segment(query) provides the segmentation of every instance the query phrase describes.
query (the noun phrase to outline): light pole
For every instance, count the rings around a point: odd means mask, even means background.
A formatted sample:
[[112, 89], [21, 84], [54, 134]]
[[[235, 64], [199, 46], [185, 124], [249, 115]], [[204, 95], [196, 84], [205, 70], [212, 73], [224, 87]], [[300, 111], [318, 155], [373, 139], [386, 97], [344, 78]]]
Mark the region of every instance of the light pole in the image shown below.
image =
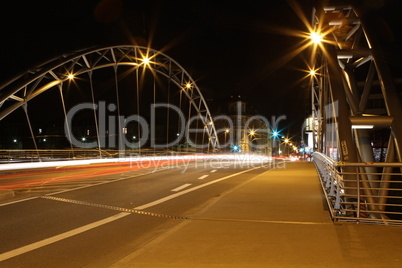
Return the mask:
[[226, 129], [224, 133], [225, 141], [225, 147], [226, 145], [227, 140], [227, 136], [230, 132], [230, 129]]
[[285, 145], [284, 152], [286, 154], [285, 150], [286, 151], [288, 151], [288, 144], [290, 143], [290, 139], [289, 138], [285, 138], [283, 142], [284, 142]]
[[[281, 136], [277, 130], [274, 130], [271, 134], [272, 141], [272, 145], [273, 149], [271, 150], [275, 151], [276, 145], [276, 139], [280, 138], [280, 136]], [[278, 148], [278, 156], [279, 154], [280, 148]], [[280, 147], [280, 146], [281, 145], [277, 146]]]
[[[250, 147], [253, 147], [252, 145], [254, 140], [256, 140], [255, 135], [256, 135], [256, 131], [253, 129], [251, 130], [249, 130], [248, 137], [248, 152], [251, 152]], [[255, 138], [250, 140], [250, 137], [253, 138], [253, 137]], [[251, 146], [250, 145], [251, 142]]]

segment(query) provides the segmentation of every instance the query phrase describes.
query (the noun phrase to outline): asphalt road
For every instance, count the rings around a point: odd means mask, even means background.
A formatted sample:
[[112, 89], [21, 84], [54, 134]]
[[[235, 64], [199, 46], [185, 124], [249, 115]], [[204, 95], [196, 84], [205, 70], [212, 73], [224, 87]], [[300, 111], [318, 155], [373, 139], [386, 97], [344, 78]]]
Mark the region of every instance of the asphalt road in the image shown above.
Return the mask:
[[178, 163], [146, 168], [135, 168], [125, 165], [103, 165], [74, 168], [59, 168], [3, 174], [0, 178], [0, 186], [15, 190], [16, 196], [10, 200], [3, 200], [0, 204], [0, 267], [107, 267], [120, 259], [137, 250], [202, 209], [222, 194], [251, 179], [269, 168], [258, 163], [244, 163], [225, 161], [200, 161]]

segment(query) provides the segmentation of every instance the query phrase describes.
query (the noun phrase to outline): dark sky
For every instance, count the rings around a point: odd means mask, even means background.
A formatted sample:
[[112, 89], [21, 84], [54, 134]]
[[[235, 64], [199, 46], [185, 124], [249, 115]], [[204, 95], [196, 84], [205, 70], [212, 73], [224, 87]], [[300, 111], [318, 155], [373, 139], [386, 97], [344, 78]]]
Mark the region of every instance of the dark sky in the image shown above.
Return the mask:
[[[2, 34], [0, 59], [1, 71], [0, 81], [4, 81], [29, 68], [63, 53], [92, 46], [137, 43], [141, 45], [149, 44], [154, 49], [161, 50], [181, 64], [193, 77], [206, 97], [225, 98], [234, 93], [242, 94], [256, 109], [259, 113], [267, 117], [283, 115], [287, 116], [287, 126], [298, 130], [306, 113], [307, 81], [299, 81], [305, 74], [299, 69], [306, 68], [304, 60], [307, 56], [302, 53], [292, 58], [287, 58], [301, 39], [287, 34], [284, 29], [306, 31], [306, 27], [292, 8], [296, 4], [300, 5], [305, 15], [309, 21], [314, 0], [288, 1], [284, 0], [250, 1], [205, 1], [193, 0], [189, 1], [85, 0], [56, 0], [54, 1], [7, 1], [6, 8], [2, 8], [1, 24]], [[396, 11], [392, 9], [392, 5], [402, 7], [394, 1], [368, 1], [359, 1], [371, 9], [378, 10], [391, 12], [391, 19], [399, 23]]]

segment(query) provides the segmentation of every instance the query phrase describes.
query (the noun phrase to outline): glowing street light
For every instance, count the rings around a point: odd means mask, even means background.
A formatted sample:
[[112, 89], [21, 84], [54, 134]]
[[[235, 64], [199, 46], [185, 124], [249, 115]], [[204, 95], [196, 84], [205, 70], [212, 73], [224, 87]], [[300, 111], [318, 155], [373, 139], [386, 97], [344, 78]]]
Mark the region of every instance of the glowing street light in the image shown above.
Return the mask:
[[322, 42], [323, 40], [323, 36], [320, 34], [316, 32], [312, 32], [310, 35], [310, 38], [313, 43], [318, 44]]
[[149, 65], [150, 61], [150, 59], [149, 58], [145, 56], [142, 60], [143, 64], [145, 65]]
[[230, 132], [230, 129], [228, 128], [226, 129], [225, 130], [224, 134], [225, 142], [225, 146], [227, 146], [227, 136]]
[[72, 74], [68, 74], [67, 78], [71, 80], [74, 79], [74, 75]]
[[231, 150], [234, 152], [241, 152], [241, 150], [239, 146], [237, 145], [233, 145], [232, 147], [231, 145]]

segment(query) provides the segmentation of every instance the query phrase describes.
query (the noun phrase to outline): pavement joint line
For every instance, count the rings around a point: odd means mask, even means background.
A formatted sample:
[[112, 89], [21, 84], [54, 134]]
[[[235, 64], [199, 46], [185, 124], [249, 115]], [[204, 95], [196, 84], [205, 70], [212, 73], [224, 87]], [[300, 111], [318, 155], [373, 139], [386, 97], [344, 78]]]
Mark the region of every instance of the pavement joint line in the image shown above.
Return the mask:
[[41, 195], [43, 196], [38, 196], [41, 198], [51, 200], [68, 203], [82, 205], [101, 208], [118, 211], [130, 213], [150, 216], [162, 218], [179, 219], [190, 219], [189, 217], [181, 216], [168, 215], [159, 213], [150, 212], [134, 209], [123, 208], [109, 205], [106, 205], [88, 202], [70, 199], [52, 196], [46, 195]]
[[[40, 195], [4, 204], [0, 204], [0, 206], [29, 200], [39, 198], [52, 200], [62, 202], [104, 208], [122, 212], [112, 216], [63, 233], [25, 246], [6, 252], [0, 254], [0, 262], [51, 244], [92, 229], [105, 224], [116, 220], [134, 213], [144, 215], [174, 219], [190, 220], [194, 219], [203, 220], [237, 221], [238, 220], [224, 219], [202, 218], [194, 218], [182, 216], [174, 216], [157, 213], [142, 211], [137, 208], [132, 209], [122, 208], [114, 206], [99, 204], [76, 200], [52, 196], [57, 193], [53, 193], [46, 195]], [[227, 176], [206, 184], [201, 187], [195, 187], [190, 191], [186, 191], [186, 193], [229, 178], [261, 167], [256, 167]], [[97, 184], [67, 190], [62, 192], [71, 191], [97, 185]], [[143, 174], [140, 174], [136, 176], [132, 176], [123, 179], [144, 175], [147, 175], [147, 173]], [[147, 204], [148, 207], [153, 206], [155, 202]], [[172, 194], [167, 200], [174, 198]], [[160, 204], [160, 199], [156, 201]], [[113, 180], [108, 182], [114, 182]], [[123, 180], [122, 178], [118, 180]]]
[[333, 222], [317, 222], [301, 221], [297, 221], [277, 220], [268, 220], [248, 219], [244, 219], [224, 218], [211, 218], [195, 217], [191, 217], [190, 220], [212, 221], [233, 222], [257, 223], [266, 223], [281, 224], [285, 224], [306, 225], [324, 225], [333, 224]]
[[93, 203], [82, 201], [51, 196], [44, 195], [39, 197], [42, 198], [62, 202], [74, 204], [83, 205], [102, 208], [129, 213], [136, 214], [145, 215], [154, 217], [174, 219], [187, 220], [210, 221], [233, 222], [258, 223], [288, 224], [305, 225], [325, 225], [332, 224], [332, 222], [321, 222], [299, 221], [292, 221], [270, 220], [246, 219], [222, 218], [213, 218], [197, 217], [179, 216], [150, 212], [133, 209], [130, 209], [113, 206]]
[[204, 187], [230, 178], [247, 172], [253, 170], [261, 168], [262, 167], [255, 167], [250, 169], [244, 170], [240, 172], [226, 176], [210, 182], [188, 189], [181, 192], [176, 193], [149, 203], [132, 209], [123, 208], [112, 206], [93, 203], [76, 200], [63, 198], [54, 196], [55, 193], [51, 195], [41, 195], [37, 197], [39, 198], [48, 199], [63, 202], [75, 204], [84, 205], [103, 208], [108, 209], [119, 211], [151, 216], [164, 218], [179, 219], [191, 219], [190, 217], [182, 216], [175, 216], [157, 213], [143, 211], [143, 209], [148, 208], [174, 198], [193, 191]]

